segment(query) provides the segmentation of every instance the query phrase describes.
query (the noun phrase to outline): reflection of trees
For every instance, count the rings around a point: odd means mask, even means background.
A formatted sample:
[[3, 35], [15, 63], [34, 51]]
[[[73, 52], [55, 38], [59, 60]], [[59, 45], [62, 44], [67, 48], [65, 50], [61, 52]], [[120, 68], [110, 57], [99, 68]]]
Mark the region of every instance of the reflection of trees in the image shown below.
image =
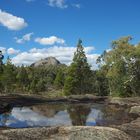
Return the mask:
[[68, 111], [70, 117], [72, 122], [72, 125], [76, 126], [77, 124], [77, 126], [81, 125], [85, 126], [83, 125], [86, 125], [86, 121], [88, 116], [91, 111], [92, 110], [88, 107], [79, 105], [77, 106], [72, 106], [68, 107], [67, 111]]
[[103, 111], [105, 120], [104, 125], [108, 125], [113, 124], [119, 125], [120, 124], [129, 122], [131, 118], [129, 116], [127, 112], [127, 110], [125, 110], [125, 108], [119, 106], [113, 105], [108, 105], [110, 106], [105, 106], [102, 111]]
[[11, 114], [11, 110], [5, 113], [1, 114], [0, 115], [0, 125], [2, 126], [6, 126], [7, 121], [8, 121]]
[[33, 110], [33, 111], [38, 113], [49, 118], [53, 118], [59, 111], [64, 111], [65, 110], [65, 106], [61, 105], [53, 104], [54, 105], [48, 104], [44, 105], [37, 105], [30, 108]]

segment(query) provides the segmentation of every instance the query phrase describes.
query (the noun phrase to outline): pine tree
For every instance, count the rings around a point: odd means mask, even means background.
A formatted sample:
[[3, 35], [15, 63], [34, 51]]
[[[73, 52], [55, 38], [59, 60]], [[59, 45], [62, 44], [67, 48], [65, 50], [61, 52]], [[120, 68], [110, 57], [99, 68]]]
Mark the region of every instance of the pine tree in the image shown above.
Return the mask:
[[61, 68], [57, 73], [56, 77], [54, 81], [54, 85], [58, 88], [62, 88], [64, 85], [64, 73]]
[[2, 73], [2, 69], [3, 61], [1, 61], [5, 58], [4, 57], [2, 53], [2, 51], [0, 51], [0, 73]]
[[26, 90], [27, 87], [29, 83], [29, 80], [27, 72], [25, 67], [22, 65], [19, 69], [16, 77], [17, 79], [17, 83], [20, 88], [22, 91]]
[[3, 68], [2, 83], [4, 87], [4, 91], [7, 92], [11, 92], [15, 89], [16, 75], [15, 67], [11, 62], [11, 60], [8, 56], [7, 61]]
[[3, 68], [3, 61], [2, 61], [4, 57], [2, 53], [2, 51], [0, 51], [0, 91], [1, 93], [3, 89], [2, 80]]
[[68, 70], [68, 71], [64, 86], [64, 92], [66, 95], [75, 94], [83, 94], [90, 93], [91, 89], [91, 75], [92, 75], [89, 64], [88, 64], [86, 55], [85, 54], [84, 49], [82, 45], [82, 41], [80, 39], [77, 46], [77, 49], [75, 53], [74, 52], [74, 56], [73, 61]]

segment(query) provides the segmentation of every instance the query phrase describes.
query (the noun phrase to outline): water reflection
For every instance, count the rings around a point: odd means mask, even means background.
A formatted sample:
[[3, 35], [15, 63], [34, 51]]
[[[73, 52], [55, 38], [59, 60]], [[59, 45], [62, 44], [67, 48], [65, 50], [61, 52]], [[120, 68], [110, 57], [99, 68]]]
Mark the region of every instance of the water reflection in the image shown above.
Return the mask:
[[92, 110], [88, 107], [79, 105], [78, 106], [74, 106], [70, 105], [72, 106], [68, 107], [68, 111], [70, 118], [72, 122], [72, 125], [77, 126], [82, 125], [82, 126], [86, 125], [86, 121], [88, 116], [91, 111]]
[[0, 114], [0, 126], [6, 126], [16, 128], [28, 127], [45, 126], [58, 126], [67, 125], [65, 126], [72, 125], [78, 125], [76, 126], [82, 125], [86, 125], [90, 126], [101, 125], [118, 124], [124, 122], [129, 121], [128, 117], [127, 110], [123, 108], [119, 108], [114, 106], [106, 106], [103, 104], [52, 104], [41, 104], [43, 105], [38, 105], [30, 107], [15, 107], [8, 112], [3, 114]]
[[30, 109], [37, 113], [47, 117], [50, 118], [54, 117], [58, 112], [67, 110], [67, 106], [69, 105], [59, 104], [41, 104], [43, 105], [38, 105], [30, 107]]
[[100, 125], [101, 121], [102, 122], [104, 115], [102, 111], [101, 113], [101, 110], [96, 109], [92, 109], [92, 110], [89, 115], [87, 120], [86, 123], [87, 126], [93, 126]]
[[8, 113], [1, 114], [0, 117], [0, 126], [8, 126], [6, 125], [7, 121], [8, 119], [9, 121], [10, 116], [10, 112], [6, 112]]

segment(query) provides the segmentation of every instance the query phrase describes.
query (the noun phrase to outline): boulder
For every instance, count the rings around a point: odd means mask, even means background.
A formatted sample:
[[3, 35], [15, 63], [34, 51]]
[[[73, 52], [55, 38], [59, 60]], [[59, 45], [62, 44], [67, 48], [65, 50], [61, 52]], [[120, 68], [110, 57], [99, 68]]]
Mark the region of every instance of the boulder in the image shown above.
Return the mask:
[[133, 137], [133, 140], [140, 140], [140, 117], [135, 120], [129, 123], [123, 124], [119, 126], [115, 126], [115, 128], [116, 128], [132, 136], [130, 137]]
[[1, 131], [0, 140], [28, 140], [48, 140], [46, 139], [53, 140], [133, 140], [130, 136], [123, 132], [119, 130], [114, 128], [104, 127], [100, 127], [82, 126], [75, 126], [65, 127], [61, 126], [63, 127], [53, 127], [33, 128], [17, 129], [3, 130]]
[[135, 106], [131, 107], [131, 108], [129, 113], [138, 114], [140, 117], [140, 106]]

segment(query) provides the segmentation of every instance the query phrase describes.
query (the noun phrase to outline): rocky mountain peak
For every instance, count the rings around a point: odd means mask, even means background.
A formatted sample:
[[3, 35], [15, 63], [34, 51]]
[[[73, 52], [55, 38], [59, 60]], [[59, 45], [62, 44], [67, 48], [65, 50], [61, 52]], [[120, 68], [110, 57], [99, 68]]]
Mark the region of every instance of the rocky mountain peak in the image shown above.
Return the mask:
[[56, 66], [62, 64], [54, 57], [48, 57], [44, 59], [42, 59], [30, 65], [34, 67], [44, 66], [48, 66], [53, 65], [51, 66]]

